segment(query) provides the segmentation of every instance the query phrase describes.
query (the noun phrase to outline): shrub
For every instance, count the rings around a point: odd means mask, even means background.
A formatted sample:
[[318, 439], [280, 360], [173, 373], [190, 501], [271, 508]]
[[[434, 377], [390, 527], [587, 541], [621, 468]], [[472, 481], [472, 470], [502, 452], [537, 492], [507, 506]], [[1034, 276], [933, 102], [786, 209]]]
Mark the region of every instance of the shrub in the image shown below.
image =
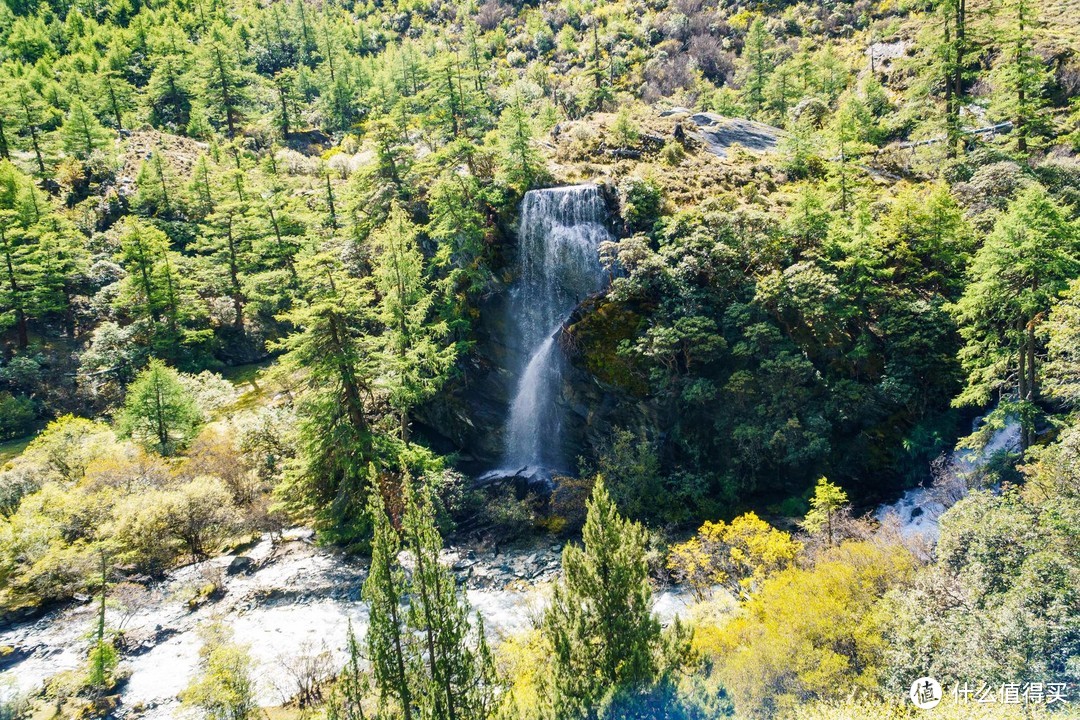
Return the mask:
[[233, 643], [231, 636], [231, 630], [223, 625], [215, 623], [202, 628], [203, 645], [200, 651], [200, 671], [181, 695], [182, 704], [200, 709], [209, 720], [247, 720], [255, 715], [256, 705], [251, 674], [254, 663], [246, 647]]
[[671, 166], [678, 166], [685, 159], [686, 155], [685, 149], [681, 143], [675, 140], [668, 140], [665, 144], [661, 152], [661, 157], [664, 163]]
[[721, 585], [737, 596], [746, 594], [762, 583], [767, 576], [791, 566], [803, 547], [788, 534], [771, 527], [752, 511], [736, 518], [729, 525], [723, 521], [704, 523], [693, 538], [672, 548], [668, 558], [668, 567], [679, 581], [687, 583], [699, 599], [705, 598], [713, 586]]
[[623, 218], [631, 232], [650, 232], [662, 213], [663, 203], [663, 191], [659, 184], [652, 179], [628, 178], [620, 185], [620, 192]]
[[797, 706], [810, 700], [833, 700], [848, 696], [854, 690], [877, 691], [885, 648], [880, 601], [886, 590], [907, 580], [916, 562], [906, 549], [869, 542], [846, 542], [823, 553], [812, 568], [791, 567], [768, 578], [744, 606], [744, 611], [721, 628], [698, 632], [698, 647], [713, 658], [725, 688], [731, 694], [740, 715], [750, 718], [771, 718], [788, 714]]
[[972, 681], [1002, 683], [1028, 679], [1077, 683], [1080, 673], [1075, 661], [1080, 654], [1080, 608], [1077, 591], [1080, 574], [1080, 500], [1063, 496], [1038, 504], [1026, 502], [1014, 488], [999, 496], [987, 491], [975, 491], [942, 516], [936, 564], [918, 578], [914, 586], [891, 594], [888, 603], [888, 686], [896, 692], [912, 681], [912, 667], [945, 683]]

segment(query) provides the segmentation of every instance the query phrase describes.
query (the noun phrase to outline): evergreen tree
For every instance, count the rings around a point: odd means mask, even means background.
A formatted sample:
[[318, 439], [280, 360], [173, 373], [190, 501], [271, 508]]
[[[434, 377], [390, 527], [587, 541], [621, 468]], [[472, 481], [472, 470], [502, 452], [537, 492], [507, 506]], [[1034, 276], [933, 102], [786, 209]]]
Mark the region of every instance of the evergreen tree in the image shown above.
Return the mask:
[[152, 359], [147, 368], [140, 373], [128, 389], [124, 407], [118, 421], [118, 430], [122, 436], [131, 437], [144, 446], [166, 456], [173, 454], [187, 445], [196, 435], [203, 422], [202, 413], [197, 404], [180, 381], [176, 372], [157, 359]]
[[421, 482], [416, 487], [407, 475], [405, 481], [405, 511], [402, 523], [402, 535], [416, 565], [409, 583], [408, 625], [414, 634], [422, 639], [418, 663], [424, 668], [423, 682], [418, 684], [416, 698], [422, 717], [440, 720], [484, 720], [493, 703], [491, 657], [486, 652], [482, 626], [478, 630], [477, 645], [473, 647], [473, 631], [468, 620], [469, 606], [459, 593], [453, 574], [438, 558], [443, 544], [435, 523], [435, 513], [428, 488]]
[[182, 132], [189, 123], [193, 97], [187, 78], [190, 63], [185, 53], [186, 40], [175, 36], [179, 31], [175, 29], [166, 29], [166, 41], [153, 58], [153, 68], [146, 90], [145, 100], [150, 110], [150, 122], [157, 127], [170, 128]]
[[119, 259], [127, 272], [114, 303], [115, 307], [133, 319], [142, 323], [149, 333], [147, 340], [160, 354], [173, 360], [182, 360], [187, 351], [197, 347], [209, 338], [210, 331], [204, 327], [205, 312], [194, 292], [194, 280], [186, 270], [189, 260], [170, 249], [168, 237], [158, 229], [134, 218], [130, 218], [121, 237]]
[[372, 398], [377, 366], [372, 336], [377, 325], [371, 309], [372, 297], [362, 280], [347, 273], [338, 258], [324, 253], [306, 261], [303, 269], [308, 302], [293, 309], [286, 316], [297, 330], [279, 345], [287, 351], [282, 366], [300, 374], [303, 379], [298, 407], [300, 415], [298, 443], [302, 459], [279, 490], [292, 505], [317, 512], [318, 528], [326, 537], [348, 543], [366, 541], [370, 534], [370, 519], [365, 509], [370, 477], [367, 464], [374, 459], [375, 436], [364, 400]]
[[828, 130], [829, 148], [832, 153], [830, 172], [830, 181], [840, 212], [850, 220], [856, 204], [856, 193], [859, 185], [858, 176], [860, 172], [854, 161], [869, 149], [870, 145], [868, 141], [872, 128], [872, 119], [864, 103], [852, 93], [841, 100], [841, 104], [833, 117]]
[[363, 703], [370, 689], [367, 674], [362, 665], [361, 648], [350, 619], [348, 625], [346, 643], [348, 659], [344, 668], [338, 676], [338, 690], [340, 694], [328, 704], [327, 714], [329, 720], [365, 720]]
[[237, 38], [220, 24], [212, 27], [206, 35], [200, 39], [196, 56], [194, 71], [199, 81], [200, 95], [215, 124], [225, 127], [229, 138], [237, 135], [248, 101], [248, 89], [251, 82], [250, 73], [242, 66], [235, 49], [240, 45]]
[[289, 69], [283, 69], [273, 79], [273, 83], [277, 100], [276, 124], [280, 131], [283, 138], [287, 140], [295, 128], [299, 113], [298, 107], [301, 101], [297, 91], [297, 74], [295, 70]]
[[658, 674], [657, 650], [661, 643], [661, 627], [651, 613], [651, 592], [645, 555], [645, 533], [640, 525], [620, 517], [602, 479], [597, 477], [583, 531], [584, 549], [568, 543], [563, 552], [563, 578], [556, 584], [551, 604], [545, 613], [542, 629], [551, 645], [551, 676], [546, 688], [555, 718], [596, 718], [599, 707], [614, 696], [651, 684]]
[[[404, 574], [398, 563], [400, 541], [386, 513], [380, 490], [376, 487], [369, 495], [367, 509], [373, 528], [371, 566], [363, 587], [362, 596], [369, 605], [368, 649], [381, 707], [387, 710], [397, 710], [405, 720], [412, 720], [415, 714], [412, 678], [414, 659], [411, 643], [415, 642], [406, 628], [403, 600], [406, 591]], [[372, 466], [370, 472], [374, 483], [377, 475]]]
[[28, 320], [32, 312], [40, 268], [37, 248], [30, 230], [31, 218], [25, 202], [26, 194], [33, 191], [26, 178], [9, 161], [0, 161], [0, 268], [0, 323], [6, 327], [14, 324], [19, 347], [24, 349], [29, 345]]
[[21, 135], [29, 139], [39, 172], [44, 175], [46, 171], [44, 157], [46, 137], [42, 125], [48, 121], [47, 106], [30, 84], [24, 79], [13, 80], [14, 88], [14, 102], [16, 109], [15, 113], [17, 126]]
[[763, 18], [757, 16], [751, 24], [747, 32], [742, 55], [740, 72], [742, 79], [741, 96], [751, 116], [758, 116], [765, 104], [769, 77], [772, 70], [768, 45], [769, 39]]
[[106, 140], [106, 133], [99, 121], [81, 100], [74, 99], [60, 131], [64, 149], [69, 154], [83, 160], [87, 159], [93, 152], [104, 144]]
[[134, 89], [124, 76], [125, 62], [125, 52], [118, 42], [114, 40], [100, 64], [96, 78], [95, 107], [103, 114], [110, 118], [116, 131], [123, 131], [123, 117], [131, 108]]
[[372, 236], [373, 262], [372, 274], [378, 299], [377, 316], [385, 327], [382, 377], [380, 382], [388, 391], [390, 405], [398, 412], [400, 437], [405, 442], [409, 437], [409, 410], [435, 393], [443, 383], [455, 357], [455, 348], [444, 340], [446, 333], [446, 324], [431, 318], [435, 297], [429, 285], [417, 239], [418, 229], [395, 201], [385, 225]]
[[[245, 325], [245, 308], [249, 300], [246, 284], [248, 279], [256, 272], [257, 268], [252, 252], [250, 223], [245, 214], [244, 203], [229, 200], [218, 204], [215, 210], [207, 219], [206, 232], [193, 247], [207, 258], [206, 279], [215, 292], [229, 298], [233, 311], [232, 323], [235, 330], [242, 333]], [[199, 188], [208, 187], [200, 183]]]
[[1022, 443], [1025, 448], [1033, 442], [1039, 399], [1041, 348], [1038, 326], [1071, 279], [1080, 275], [1080, 240], [1075, 225], [1069, 222], [1062, 209], [1041, 186], [1033, 185], [1023, 191], [996, 222], [993, 231], [975, 255], [969, 270], [969, 282], [954, 310], [964, 344], [959, 356], [967, 377], [967, 386], [954, 401], [954, 405], [986, 407], [996, 399], [1002, 400], [986, 425], [988, 429], [1014, 413], [1022, 424]]
[[98, 611], [93, 644], [90, 651], [88, 680], [90, 685], [96, 692], [103, 693], [111, 687], [113, 682], [112, 674], [118, 662], [118, 655], [111, 641], [106, 639], [106, 606], [108, 581], [106, 557], [102, 550]]
[[967, 0], [940, 0], [937, 4], [938, 19], [941, 29], [941, 39], [934, 52], [934, 69], [940, 73], [940, 84], [944, 89], [944, 100], [946, 120], [946, 139], [947, 155], [954, 157], [961, 140], [960, 110], [965, 100], [966, 78], [970, 44], [967, 28]]
[[541, 177], [543, 173], [542, 160], [533, 145], [533, 132], [523, 97], [520, 92], [515, 92], [512, 102], [502, 113], [499, 124], [500, 147], [501, 151], [499, 162], [502, 179], [507, 185], [522, 193], [530, 189]]
[[154, 150], [150, 155], [141, 165], [136, 179], [137, 191], [132, 203], [135, 209], [141, 214], [148, 217], [169, 217], [172, 213], [173, 197], [174, 193], [170, 188], [171, 180], [160, 150]]
[[1048, 72], [1045, 63], [1035, 50], [1035, 31], [1037, 27], [1036, 7], [1028, 0], [1010, 0], [1006, 7], [1006, 27], [1001, 38], [1001, 54], [991, 74], [991, 82], [994, 88], [991, 106], [998, 116], [1012, 121], [1017, 150], [1021, 153], [1027, 153], [1029, 141], [1033, 135], [1043, 129], [1044, 121], [1042, 111], [1047, 103], [1044, 94], [1048, 79]]

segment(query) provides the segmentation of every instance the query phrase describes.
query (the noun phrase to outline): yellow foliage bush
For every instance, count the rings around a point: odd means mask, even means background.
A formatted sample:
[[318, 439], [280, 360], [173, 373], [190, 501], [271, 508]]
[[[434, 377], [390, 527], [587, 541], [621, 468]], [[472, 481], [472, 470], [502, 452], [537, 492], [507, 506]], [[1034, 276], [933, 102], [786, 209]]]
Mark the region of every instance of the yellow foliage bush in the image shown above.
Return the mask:
[[541, 693], [541, 683], [547, 668], [550, 647], [541, 636], [539, 630], [532, 629], [522, 633], [513, 635], [498, 645], [496, 658], [500, 677], [505, 681], [506, 691], [502, 696], [498, 713], [499, 718], [519, 720], [529, 720], [540, 717], [540, 709], [543, 705]]
[[734, 618], [720, 628], [698, 629], [696, 648], [711, 660], [741, 717], [774, 718], [790, 715], [795, 707], [812, 701], [845, 698], [858, 690], [873, 693], [878, 689], [885, 644], [880, 600], [888, 589], [908, 580], [917, 562], [905, 548], [870, 542], [847, 542], [822, 554], [814, 566], [808, 568], [790, 567], [767, 578]]
[[752, 512], [736, 517], [730, 524], [721, 521], [704, 523], [694, 538], [672, 547], [668, 559], [668, 567], [680, 582], [685, 582], [699, 599], [706, 597], [712, 587], [720, 584], [739, 596], [744, 596], [760, 585], [767, 576], [790, 566], [803, 547], [788, 534], [772, 527]]

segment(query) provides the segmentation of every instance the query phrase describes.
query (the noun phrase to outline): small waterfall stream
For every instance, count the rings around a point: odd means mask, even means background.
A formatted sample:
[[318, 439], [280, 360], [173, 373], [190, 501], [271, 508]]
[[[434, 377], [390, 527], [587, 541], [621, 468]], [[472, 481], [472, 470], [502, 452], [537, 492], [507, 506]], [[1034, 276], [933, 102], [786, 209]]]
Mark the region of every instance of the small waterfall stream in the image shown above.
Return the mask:
[[519, 235], [518, 275], [510, 299], [512, 321], [508, 330], [508, 344], [527, 360], [518, 370], [516, 387], [507, 417], [502, 469], [511, 473], [526, 467], [560, 470], [567, 470], [561, 450], [562, 419], [556, 402], [565, 362], [557, 342], [558, 333], [579, 303], [603, 287], [604, 275], [599, 258], [599, 244], [612, 238], [607, 226], [607, 208], [600, 190], [595, 184], [528, 191], [522, 202]]

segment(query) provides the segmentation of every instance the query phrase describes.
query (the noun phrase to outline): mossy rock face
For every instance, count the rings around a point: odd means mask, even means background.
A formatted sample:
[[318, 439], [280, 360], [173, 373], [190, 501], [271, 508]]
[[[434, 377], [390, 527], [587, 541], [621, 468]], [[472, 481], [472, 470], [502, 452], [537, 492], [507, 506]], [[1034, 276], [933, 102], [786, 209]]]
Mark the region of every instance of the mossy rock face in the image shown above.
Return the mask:
[[636, 313], [618, 304], [598, 299], [585, 304], [579, 311], [574, 321], [566, 330], [564, 340], [571, 360], [602, 382], [639, 397], [646, 396], [648, 388], [644, 375], [632, 360], [618, 353], [618, 349], [623, 341], [631, 341], [638, 336], [642, 318]]

